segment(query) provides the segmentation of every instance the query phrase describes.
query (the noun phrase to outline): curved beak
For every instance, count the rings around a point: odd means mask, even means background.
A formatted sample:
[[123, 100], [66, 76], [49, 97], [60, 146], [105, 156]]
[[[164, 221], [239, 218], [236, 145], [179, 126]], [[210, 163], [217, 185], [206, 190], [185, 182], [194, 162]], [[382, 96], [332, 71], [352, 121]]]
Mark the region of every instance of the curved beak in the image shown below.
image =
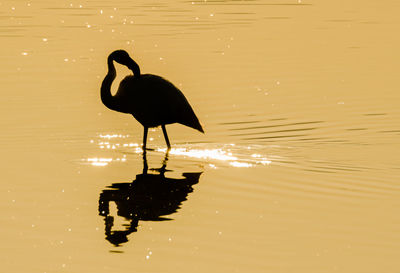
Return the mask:
[[132, 70], [135, 75], [140, 75], [140, 69], [137, 63], [132, 59], [131, 59], [127, 62], [126, 66], [131, 70]]

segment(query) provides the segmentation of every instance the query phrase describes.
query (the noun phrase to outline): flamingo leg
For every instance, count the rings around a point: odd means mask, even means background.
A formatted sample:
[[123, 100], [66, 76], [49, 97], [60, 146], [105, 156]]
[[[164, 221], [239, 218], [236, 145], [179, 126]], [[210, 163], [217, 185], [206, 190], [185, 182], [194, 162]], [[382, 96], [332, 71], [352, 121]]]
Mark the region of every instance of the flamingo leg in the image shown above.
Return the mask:
[[165, 126], [166, 125], [161, 125], [162, 127], [162, 129], [164, 136], [167, 146], [168, 150], [167, 148], [168, 152], [171, 148], [171, 147], [167, 133]]
[[146, 151], [146, 145], [147, 139], [148, 127], [144, 127], [143, 143], [143, 144], [142, 148], [145, 153]]
[[147, 174], [148, 168], [147, 158], [146, 156], [146, 152], [144, 149], [143, 154], [143, 174]]

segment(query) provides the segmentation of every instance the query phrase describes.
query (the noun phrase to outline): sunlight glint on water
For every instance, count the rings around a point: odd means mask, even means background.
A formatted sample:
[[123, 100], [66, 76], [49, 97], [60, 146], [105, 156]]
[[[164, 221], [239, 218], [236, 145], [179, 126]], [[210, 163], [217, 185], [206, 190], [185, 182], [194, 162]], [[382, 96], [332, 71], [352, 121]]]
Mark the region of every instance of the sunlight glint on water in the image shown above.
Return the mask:
[[[251, 150], [251, 146], [243, 147], [233, 144], [221, 144], [222, 148], [209, 149], [205, 148], [204, 149], [185, 147], [173, 147], [168, 153], [171, 155], [181, 156], [187, 158], [199, 159], [205, 162], [211, 162], [216, 161], [229, 163], [228, 164], [233, 167], [253, 167], [259, 165], [265, 166], [273, 163], [266, 156], [259, 154], [247, 154], [235, 155], [232, 149], [237, 150]], [[100, 149], [109, 149], [119, 151], [119, 152], [132, 151], [137, 154], [143, 153], [142, 149], [138, 143], [123, 143], [115, 140], [124, 140], [129, 137], [128, 135], [112, 134], [113, 135], [108, 134], [104, 135], [100, 134], [99, 139], [107, 139], [111, 141], [107, 141], [99, 140], [97, 143]], [[124, 154], [122, 158], [88, 158], [82, 162], [88, 162], [94, 166], [106, 166], [112, 162], [127, 162], [126, 154]], [[155, 151], [163, 154], [167, 152], [167, 148], [156, 148]], [[89, 142], [94, 144], [94, 139]], [[214, 163], [212, 166], [217, 167]]]

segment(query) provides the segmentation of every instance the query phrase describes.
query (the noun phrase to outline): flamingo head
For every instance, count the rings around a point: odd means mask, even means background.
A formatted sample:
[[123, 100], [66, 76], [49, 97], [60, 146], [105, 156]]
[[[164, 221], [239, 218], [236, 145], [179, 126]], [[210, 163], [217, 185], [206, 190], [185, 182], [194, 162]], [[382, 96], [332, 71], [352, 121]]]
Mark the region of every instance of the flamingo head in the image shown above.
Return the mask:
[[120, 64], [127, 66], [128, 68], [132, 70], [135, 74], [140, 75], [140, 69], [136, 62], [133, 60], [125, 50], [116, 50], [109, 55], [109, 60], [113, 60]]
[[109, 57], [114, 60], [118, 63], [124, 65], [128, 65], [132, 59], [130, 57], [128, 53], [124, 50], [117, 50], [113, 52], [112, 52]]

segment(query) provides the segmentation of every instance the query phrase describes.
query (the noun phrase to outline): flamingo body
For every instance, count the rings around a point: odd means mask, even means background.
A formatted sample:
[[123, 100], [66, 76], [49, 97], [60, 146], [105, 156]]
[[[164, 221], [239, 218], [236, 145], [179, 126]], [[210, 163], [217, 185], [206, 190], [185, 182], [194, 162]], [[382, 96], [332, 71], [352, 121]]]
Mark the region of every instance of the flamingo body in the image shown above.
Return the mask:
[[145, 127], [155, 127], [168, 124], [179, 123], [198, 130], [204, 132], [192, 108], [182, 92], [169, 81], [159, 76], [150, 74], [144, 74], [139, 77], [132, 76], [128, 76], [122, 80], [115, 96], [121, 103], [121, 112], [129, 113], [133, 115], [137, 121], [141, 123]]

